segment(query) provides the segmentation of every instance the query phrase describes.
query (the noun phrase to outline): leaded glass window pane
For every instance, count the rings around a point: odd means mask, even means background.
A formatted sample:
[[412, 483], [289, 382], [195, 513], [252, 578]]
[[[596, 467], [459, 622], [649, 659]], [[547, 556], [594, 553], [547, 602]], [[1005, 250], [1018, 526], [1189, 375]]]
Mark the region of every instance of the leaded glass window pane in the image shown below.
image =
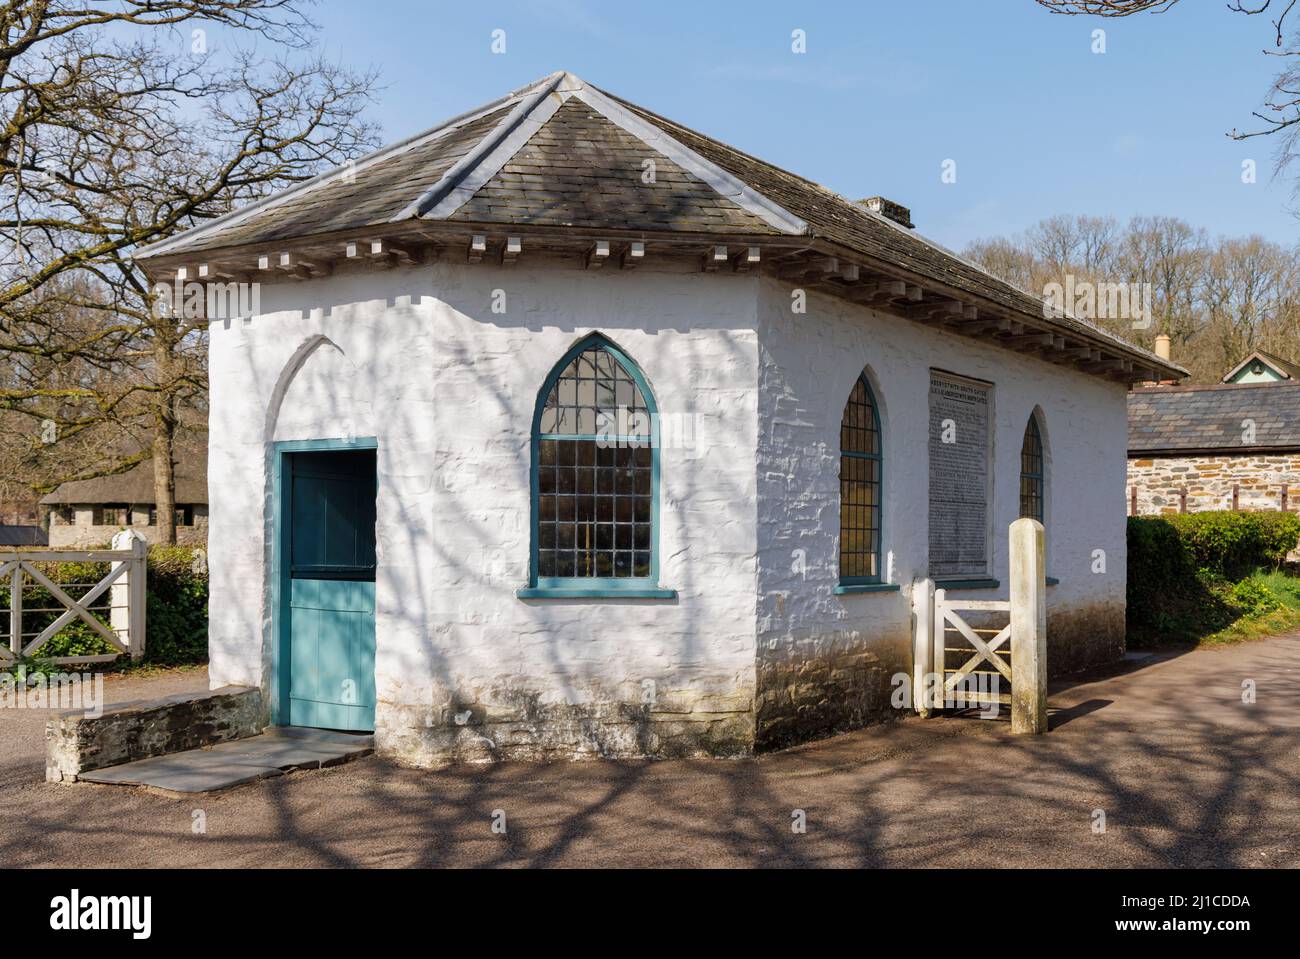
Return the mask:
[[632, 376], [614, 356], [601, 347], [592, 347], [576, 355], [553, 386], [545, 401], [540, 423], [540, 431], [543, 435], [633, 437], [648, 438], [652, 435], [649, 410], [641, 391]]
[[840, 515], [840, 575], [842, 580], [880, 581], [881, 576], [881, 494], [882, 462], [880, 430], [872, 394], [864, 378], [859, 377], [844, 410], [841, 424]]
[[1036, 519], [1042, 523], [1044, 514], [1044, 493], [1045, 485], [1044, 462], [1041, 435], [1035, 418], [1031, 416], [1026, 428], [1022, 444], [1020, 486], [1020, 516]]
[[657, 451], [651, 443], [651, 409], [632, 375], [614, 355], [598, 345], [577, 354], [559, 376], [544, 402], [537, 441], [538, 498], [536, 511], [537, 575], [542, 578], [652, 578], [654, 465]]

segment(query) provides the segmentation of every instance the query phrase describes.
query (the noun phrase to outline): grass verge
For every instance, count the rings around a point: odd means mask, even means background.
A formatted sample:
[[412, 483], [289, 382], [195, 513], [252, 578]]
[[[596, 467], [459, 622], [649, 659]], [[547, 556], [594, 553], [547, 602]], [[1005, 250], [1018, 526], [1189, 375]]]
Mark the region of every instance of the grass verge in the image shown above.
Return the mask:
[[1242, 612], [1236, 620], [1224, 627], [1199, 638], [1199, 645], [1226, 645], [1271, 636], [1300, 628], [1300, 577], [1286, 571], [1260, 571], [1235, 584], [1226, 584], [1225, 599]]

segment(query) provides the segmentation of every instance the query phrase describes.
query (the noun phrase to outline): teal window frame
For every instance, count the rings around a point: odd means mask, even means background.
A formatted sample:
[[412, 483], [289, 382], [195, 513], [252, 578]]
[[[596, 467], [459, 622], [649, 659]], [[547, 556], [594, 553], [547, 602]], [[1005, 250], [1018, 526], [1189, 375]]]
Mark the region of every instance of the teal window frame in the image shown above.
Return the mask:
[[[520, 599], [583, 599], [587, 598], [674, 599], [677, 591], [659, 586], [660, 527], [660, 438], [657, 400], [639, 365], [607, 337], [597, 332], [584, 337], [569, 349], [553, 367], [538, 392], [531, 428], [530, 453], [530, 558], [528, 586], [515, 591]], [[590, 349], [601, 349], [610, 354], [630, 376], [640, 391], [650, 418], [651, 481], [650, 512], [651, 538], [649, 575], [642, 577], [544, 577], [539, 575], [539, 481], [540, 443], [547, 440], [578, 441], [613, 440], [617, 442], [645, 443], [644, 437], [573, 434], [550, 434], [541, 432], [541, 422], [547, 399], [554, 386], [577, 356]]]
[[[841, 571], [835, 593], [839, 595], [896, 590], [896, 585], [885, 582], [883, 560], [883, 546], [885, 534], [885, 490], [884, 457], [885, 440], [881, 423], [877, 398], [864, 369], [858, 376], [855, 385], [861, 383], [871, 406], [874, 430], [877, 440], [877, 452], [873, 454], [843, 450], [843, 411], [840, 426], [840, 461], [837, 473], [839, 492], [840, 540], [837, 553], [837, 566]], [[878, 537], [874, 553], [876, 576], [846, 576], [842, 575], [844, 510], [843, 493], [843, 461], [845, 457], [873, 460], [877, 463], [877, 489]], [[846, 411], [853, 395], [852, 389], [843, 407]]]

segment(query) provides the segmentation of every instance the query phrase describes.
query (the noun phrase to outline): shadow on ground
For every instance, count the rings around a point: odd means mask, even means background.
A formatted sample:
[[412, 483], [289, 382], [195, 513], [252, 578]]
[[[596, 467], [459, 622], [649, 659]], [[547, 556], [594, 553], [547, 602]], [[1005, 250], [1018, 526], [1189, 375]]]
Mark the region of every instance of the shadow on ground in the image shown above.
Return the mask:
[[[752, 760], [514, 764], [429, 771], [403, 769], [373, 757], [336, 768], [297, 773], [193, 800], [174, 800], [119, 786], [50, 785], [40, 781], [43, 716], [13, 709], [0, 716], [0, 804], [5, 810], [0, 859], [6, 866], [778, 866], [1300, 866], [1300, 637], [1295, 635], [1233, 647], [1151, 658], [1107, 676], [1095, 675], [1053, 687], [1050, 735], [1012, 738], [1006, 723], [957, 718], [907, 719]], [[1254, 680], [1256, 702], [1242, 702], [1243, 681]], [[806, 817], [806, 833], [792, 831], [797, 809]], [[135, 689], [109, 692], [112, 698], [141, 698]]]

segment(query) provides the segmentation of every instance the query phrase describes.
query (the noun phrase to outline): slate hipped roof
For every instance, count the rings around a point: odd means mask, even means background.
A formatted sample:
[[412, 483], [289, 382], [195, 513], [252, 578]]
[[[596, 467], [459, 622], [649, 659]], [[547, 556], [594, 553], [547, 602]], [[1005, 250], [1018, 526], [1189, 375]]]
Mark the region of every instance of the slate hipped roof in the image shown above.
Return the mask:
[[[1204, 387], [1156, 387], [1131, 391], [1128, 396], [1129, 456], [1203, 451], [1223, 454], [1300, 449], [1300, 384], [1261, 383], [1220, 385]], [[1253, 423], [1253, 438], [1248, 432]]]
[[1069, 316], [1045, 317], [1041, 299], [1018, 289], [907, 228], [808, 180], [778, 168], [603, 91], [566, 72], [559, 72], [444, 124], [303, 184], [139, 251], [135, 257], [148, 268], [148, 261], [272, 242], [415, 223], [440, 226], [553, 228], [559, 230], [623, 231], [630, 239], [668, 235], [759, 241], [798, 238], [821, 241], [899, 269], [940, 289], [965, 292], [1048, 328], [1109, 349], [1166, 378], [1184, 376], [1186, 371], [1085, 321]]
[[[136, 259], [267, 242], [419, 219], [473, 223], [584, 226], [635, 231], [728, 232], [738, 235], [803, 235], [807, 225], [718, 167], [673, 142], [663, 132], [610, 97], [568, 73], [557, 73], [469, 113], [310, 181], [140, 251]], [[642, 165], [647, 158], [655, 161], [652, 172]]]

